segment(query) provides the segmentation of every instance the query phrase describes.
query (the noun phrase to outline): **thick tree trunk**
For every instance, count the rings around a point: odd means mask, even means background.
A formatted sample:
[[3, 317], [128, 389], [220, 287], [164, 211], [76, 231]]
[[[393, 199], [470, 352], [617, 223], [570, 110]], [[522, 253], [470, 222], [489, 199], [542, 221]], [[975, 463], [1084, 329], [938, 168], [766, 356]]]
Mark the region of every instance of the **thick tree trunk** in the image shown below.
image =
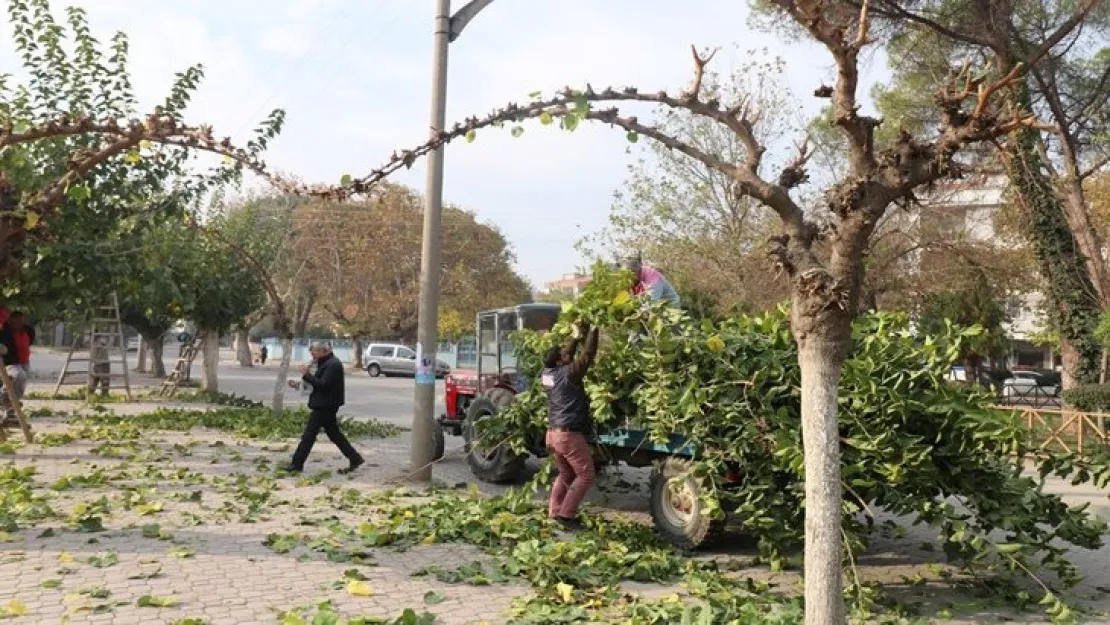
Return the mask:
[[253, 360], [250, 347], [249, 338], [249, 329], [245, 328], [238, 328], [236, 332], [237, 356], [240, 366], [245, 367], [253, 367]]
[[147, 372], [147, 352], [149, 347], [148, 342], [140, 333], [140, 338], [137, 356], [137, 360], [135, 370], [136, 372], [145, 373]]
[[1073, 388], [1082, 382], [1078, 380], [1075, 373], [1079, 364], [1083, 360], [1081, 354], [1069, 340], [1062, 338], [1061, 340], [1060, 349], [1062, 365], [1061, 370], [1061, 390], [1067, 390]]
[[799, 339], [799, 362], [801, 374], [801, 407], [805, 468], [805, 544], [804, 548], [805, 612], [807, 625], [842, 625], [845, 621], [842, 575], [843, 548], [841, 531], [842, 519], [842, 501], [838, 420], [838, 388], [847, 348], [843, 341], [812, 334]]
[[293, 342], [292, 337], [286, 337], [282, 339], [282, 356], [279, 366], [272, 399], [272, 409], [274, 417], [279, 417], [283, 411], [285, 391], [291, 363], [293, 348]]
[[364, 369], [363, 354], [363, 344], [360, 338], [356, 337], [352, 339], [352, 349], [353, 353], [352, 358], [351, 368], [356, 371]]
[[216, 331], [210, 330], [202, 330], [203, 377], [200, 385], [201, 390], [208, 392], [218, 392], [219, 339], [219, 335]]
[[156, 340], [149, 342], [150, 356], [150, 363], [151, 375], [156, 378], [166, 378], [163, 352], [165, 343], [161, 336]]

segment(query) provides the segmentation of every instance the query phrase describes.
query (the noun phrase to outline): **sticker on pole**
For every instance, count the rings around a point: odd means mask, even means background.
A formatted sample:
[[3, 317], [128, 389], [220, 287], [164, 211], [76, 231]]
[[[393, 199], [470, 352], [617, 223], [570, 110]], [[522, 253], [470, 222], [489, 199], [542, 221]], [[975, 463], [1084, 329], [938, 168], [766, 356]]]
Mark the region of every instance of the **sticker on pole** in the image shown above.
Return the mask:
[[416, 385], [435, 385], [435, 363], [434, 359], [425, 358], [421, 344], [417, 344], [416, 349], [416, 358], [417, 366], [415, 376]]

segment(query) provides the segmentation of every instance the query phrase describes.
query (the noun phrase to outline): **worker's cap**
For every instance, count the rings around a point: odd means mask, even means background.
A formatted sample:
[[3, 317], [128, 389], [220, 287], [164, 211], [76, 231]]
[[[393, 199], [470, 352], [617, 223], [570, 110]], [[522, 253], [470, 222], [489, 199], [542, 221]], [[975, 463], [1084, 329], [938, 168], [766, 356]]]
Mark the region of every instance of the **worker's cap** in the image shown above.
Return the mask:
[[634, 270], [638, 268], [642, 265], [642, 258], [641, 253], [638, 252], [625, 255], [620, 258], [620, 264], [624, 269]]

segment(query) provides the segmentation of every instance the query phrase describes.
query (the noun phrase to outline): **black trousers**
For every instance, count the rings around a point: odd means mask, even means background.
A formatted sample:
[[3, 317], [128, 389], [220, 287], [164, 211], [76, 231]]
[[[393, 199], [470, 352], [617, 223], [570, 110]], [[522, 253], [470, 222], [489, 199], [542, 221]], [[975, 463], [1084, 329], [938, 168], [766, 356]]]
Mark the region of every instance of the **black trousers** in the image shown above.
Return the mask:
[[312, 410], [300, 442], [295, 451], [292, 461], [293, 466], [302, 469], [315, 443], [318, 434], [321, 428], [348, 460], [354, 462], [362, 459], [359, 454], [340, 430], [337, 417], [338, 408], [317, 408]]

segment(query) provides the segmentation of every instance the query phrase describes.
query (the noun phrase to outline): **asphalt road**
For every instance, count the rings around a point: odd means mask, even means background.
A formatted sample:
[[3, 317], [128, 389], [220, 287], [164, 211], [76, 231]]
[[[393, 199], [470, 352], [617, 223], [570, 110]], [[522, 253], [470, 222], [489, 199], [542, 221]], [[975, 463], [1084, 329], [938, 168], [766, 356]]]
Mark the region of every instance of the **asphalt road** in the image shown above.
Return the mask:
[[[348, 369], [346, 376], [346, 404], [339, 414], [359, 418], [373, 418], [403, 426], [410, 426], [412, 417], [414, 385], [413, 378], [370, 378], [367, 373]], [[223, 350], [219, 374], [220, 390], [269, 403], [277, 376], [277, 365], [269, 361], [265, 367], [241, 368], [235, 360], [233, 351]], [[39, 349], [32, 356], [33, 390], [50, 390], [65, 361], [65, 354]], [[285, 405], [304, 404], [307, 400], [307, 396], [286, 387]], [[132, 388], [161, 384], [148, 376], [132, 373]], [[443, 381], [436, 381], [436, 415], [443, 413]], [[130, 352], [128, 357], [130, 368], [135, 367], [135, 352]], [[200, 375], [200, 364], [196, 362], [193, 369], [194, 380]], [[170, 368], [175, 364], [167, 353], [166, 368]], [[297, 377], [294, 368], [292, 377]]]

